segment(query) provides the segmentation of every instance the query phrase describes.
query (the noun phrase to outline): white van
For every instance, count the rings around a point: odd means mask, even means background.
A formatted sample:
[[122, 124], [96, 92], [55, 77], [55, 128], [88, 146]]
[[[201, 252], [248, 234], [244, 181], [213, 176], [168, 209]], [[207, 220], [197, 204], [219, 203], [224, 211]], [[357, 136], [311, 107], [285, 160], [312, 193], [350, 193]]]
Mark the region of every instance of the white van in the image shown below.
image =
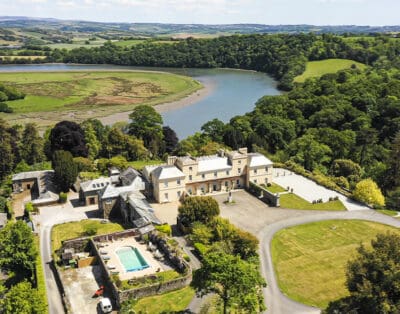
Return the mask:
[[104, 313], [111, 313], [112, 311], [112, 307], [111, 302], [109, 298], [102, 298], [99, 303], [100, 308], [103, 314]]

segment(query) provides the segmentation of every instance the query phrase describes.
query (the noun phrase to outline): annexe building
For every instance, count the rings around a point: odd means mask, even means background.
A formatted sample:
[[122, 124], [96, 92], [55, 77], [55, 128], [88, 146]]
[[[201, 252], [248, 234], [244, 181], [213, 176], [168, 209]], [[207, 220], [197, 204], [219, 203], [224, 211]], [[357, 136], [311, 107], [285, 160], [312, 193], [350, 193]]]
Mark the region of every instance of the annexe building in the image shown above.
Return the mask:
[[273, 163], [263, 155], [259, 153], [248, 153], [246, 148], [242, 148], [237, 151], [226, 152], [222, 150], [216, 155], [199, 157], [195, 158], [190, 156], [180, 157], [170, 156], [166, 165], [152, 166], [146, 166], [143, 172], [146, 179], [150, 184], [151, 192], [156, 201], [160, 203], [176, 201], [180, 200], [183, 195], [204, 195], [216, 192], [226, 192], [237, 189], [248, 187], [250, 182], [258, 184], [267, 184], [272, 182], [272, 171]]

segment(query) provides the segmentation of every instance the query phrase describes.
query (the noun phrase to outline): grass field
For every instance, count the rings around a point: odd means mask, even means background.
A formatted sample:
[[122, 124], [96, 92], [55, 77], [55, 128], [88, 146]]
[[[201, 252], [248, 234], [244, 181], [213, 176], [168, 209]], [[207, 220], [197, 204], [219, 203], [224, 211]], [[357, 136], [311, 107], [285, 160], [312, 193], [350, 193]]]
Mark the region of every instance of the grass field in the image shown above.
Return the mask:
[[301, 75], [295, 77], [294, 82], [304, 82], [308, 78], [314, 77], [318, 77], [328, 73], [335, 73], [339, 71], [344, 69], [348, 69], [354, 64], [360, 69], [366, 68], [366, 65], [352, 60], [342, 59], [326, 59], [328, 60], [314, 61], [307, 62], [306, 68], [305, 72]]
[[399, 212], [398, 212], [394, 210], [391, 210], [384, 209], [380, 210], [376, 210], [381, 213], [389, 216], [394, 217], [398, 216]]
[[105, 116], [116, 112], [129, 111], [136, 105], [141, 104], [153, 105], [177, 100], [201, 88], [201, 84], [191, 78], [168, 73], [128, 71], [121, 72], [111, 71], [74, 71], [72, 72], [38, 72], [16, 73], [0, 73], [0, 81], [13, 86], [27, 93], [25, 99], [13, 101], [7, 104], [14, 109], [14, 114], [0, 114], [6, 119], [16, 119], [22, 115], [36, 113], [31, 118], [45, 119], [52, 116], [59, 117], [60, 111], [79, 112], [77, 119], [82, 118]]
[[271, 183], [271, 186], [266, 187], [266, 189], [272, 193], [277, 193], [286, 192], [286, 190], [282, 187], [279, 185], [275, 183]]
[[137, 160], [139, 161], [135, 161], [129, 162], [129, 165], [135, 169], [140, 170], [142, 170], [145, 166], [156, 165], [162, 164], [165, 163], [164, 161], [160, 160]]
[[133, 307], [136, 313], [150, 314], [163, 313], [175, 313], [183, 311], [187, 308], [195, 293], [193, 289], [188, 287], [182, 289], [160, 295], [149, 297], [144, 298], [139, 300], [135, 306]]
[[45, 56], [0, 56], [0, 59], [8, 59], [12, 60], [17, 59], [33, 59], [31, 60], [39, 59], [43, 59], [47, 57]]
[[44, 270], [42, 266], [42, 261], [40, 251], [40, 240], [38, 236], [34, 236], [34, 242], [37, 249], [39, 253], [36, 258], [36, 263], [35, 261], [36, 266], [35, 271], [36, 271], [37, 289], [39, 293], [39, 295], [42, 301], [46, 306], [46, 312], [42, 314], [44, 314], [48, 313], [48, 305], [47, 298], [45, 281]]
[[315, 210], [343, 211], [347, 209], [340, 200], [333, 201], [322, 203], [312, 204], [295, 194], [289, 193], [287, 194], [282, 194], [280, 197], [280, 206], [283, 208], [292, 209]]
[[338, 220], [331, 220], [297, 226], [282, 230], [276, 233], [271, 244], [273, 262], [279, 285], [282, 292], [296, 301], [325, 309], [329, 302], [348, 295], [345, 285], [345, 274], [348, 261], [355, 256], [356, 250], [361, 243], [369, 246], [371, 239], [375, 238], [378, 233], [385, 233], [389, 231], [400, 233], [399, 229], [384, 225], [365, 221], [353, 220], [346, 221]]
[[85, 236], [85, 231], [91, 228], [97, 229], [97, 235], [110, 233], [125, 230], [120, 224], [114, 223], [109, 223], [103, 224], [98, 220], [83, 220], [78, 222], [73, 222], [61, 224], [54, 226], [52, 230], [52, 243], [53, 251], [58, 250], [62, 245], [62, 241], [79, 237]]

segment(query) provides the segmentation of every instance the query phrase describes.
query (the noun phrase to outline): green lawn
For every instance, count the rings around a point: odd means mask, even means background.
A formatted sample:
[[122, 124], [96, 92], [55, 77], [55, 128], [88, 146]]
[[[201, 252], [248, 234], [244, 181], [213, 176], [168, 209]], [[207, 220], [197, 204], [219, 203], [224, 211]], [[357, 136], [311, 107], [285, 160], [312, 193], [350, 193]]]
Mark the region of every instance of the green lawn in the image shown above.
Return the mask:
[[384, 225], [360, 220], [332, 220], [306, 224], [288, 228], [277, 232], [271, 244], [273, 262], [279, 285], [282, 292], [296, 301], [325, 309], [329, 302], [348, 295], [345, 285], [345, 273], [348, 260], [354, 257], [361, 242], [367, 246], [378, 233], [385, 233], [389, 231], [400, 233], [399, 229]]
[[34, 242], [36, 247], [38, 251], [38, 255], [36, 259], [36, 271], [37, 289], [44, 305], [46, 305], [46, 312], [43, 314], [48, 313], [48, 311], [47, 305], [48, 307], [45, 280], [44, 271], [42, 265], [42, 261], [40, 251], [40, 240], [38, 236], [34, 236]]
[[160, 295], [148, 297], [139, 300], [134, 307], [135, 313], [147, 313], [151, 314], [162, 313], [168, 313], [184, 311], [188, 306], [190, 302], [193, 298], [195, 294], [194, 290], [190, 286], [182, 289]]
[[270, 192], [273, 193], [277, 193], [286, 192], [286, 190], [282, 187], [279, 185], [275, 183], [271, 183], [271, 186], [264, 187]]
[[297, 195], [292, 193], [287, 194], [282, 194], [280, 197], [280, 206], [283, 208], [293, 209], [314, 210], [323, 210], [338, 211], [342, 211], [347, 210], [343, 204], [340, 200], [333, 201], [322, 203], [312, 204]]
[[165, 163], [164, 161], [160, 160], [137, 160], [139, 161], [135, 161], [129, 162], [129, 165], [135, 169], [140, 170], [142, 170], [145, 166], [156, 165], [162, 164]]
[[366, 68], [366, 65], [352, 60], [344, 59], [326, 59], [328, 60], [314, 61], [307, 62], [306, 69], [304, 73], [294, 78], [294, 82], [304, 82], [307, 78], [314, 77], [319, 77], [325, 74], [330, 73], [335, 73], [339, 71], [344, 69], [348, 69], [354, 64], [360, 69]]
[[386, 215], [394, 217], [398, 215], [399, 212], [398, 212], [394, 210], [391, 210], [384, 209], [380, 210], [376, 210], [379, 212]]
[[54, 226], [52, 230], [52, 241], [53, 251], [58, 250], [62, 245], [62, 241], [75, 238], [82, 236], [86, 236], [85, 231], [90, 228], [94, 228], [97, 229], [97, 235], [110, 233], [124, 230], [123, 226], [119, 224], [115, 223], [109, 223], [103, 224], [98, 220], [81, 220], [83, 221], [65, 223]]
[[200, 83], [189, 77], [169, 73], [155, 72], [125, 71], [71, 71], [69, 72], [48, 72], [0, 73], [0, 81], [13, 86], [26, 93], [25, 99], [7, 102], [9, 106], [14, 109], [14, 114], [1, 114], [0, 117], [7, 119], [16, 120], [28, 117], [37, 121], [46, 120], [59, 120], [60, 112], [77, 112], [76, 118], [80, 119], [100, 117], [123, 111], [130, 111], [136, 105], [141, 104], [154, 105], [178, 100], [194, 92], [202, 87]]

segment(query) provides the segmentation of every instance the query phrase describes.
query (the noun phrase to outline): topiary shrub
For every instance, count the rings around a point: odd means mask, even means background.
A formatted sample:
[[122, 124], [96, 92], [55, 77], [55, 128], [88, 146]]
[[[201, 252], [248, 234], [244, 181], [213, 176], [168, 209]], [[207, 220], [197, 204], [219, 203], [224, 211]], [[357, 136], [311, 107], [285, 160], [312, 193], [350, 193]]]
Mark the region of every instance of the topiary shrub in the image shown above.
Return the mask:
[[63, 204], [67, 202], [67, 197], [68, 199], [67, 193], [61, 192], [59, 195], [59, 203]]

